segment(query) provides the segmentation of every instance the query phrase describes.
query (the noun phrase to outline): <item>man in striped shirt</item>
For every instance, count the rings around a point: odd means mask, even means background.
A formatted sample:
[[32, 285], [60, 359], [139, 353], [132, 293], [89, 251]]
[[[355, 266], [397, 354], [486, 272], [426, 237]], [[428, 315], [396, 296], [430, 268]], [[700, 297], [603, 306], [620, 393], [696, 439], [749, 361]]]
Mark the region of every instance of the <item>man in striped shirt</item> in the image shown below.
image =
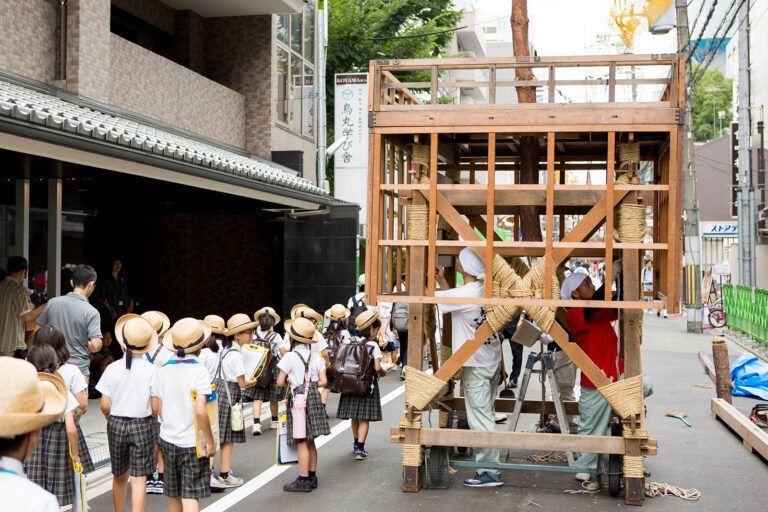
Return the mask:
[[26, 258], [15, 256], [8, 259], [7, 276], [0, 284], [0, 356], [9, 356], [21, 358], [26, 358], [25, 323], [35, 320], [42, 312], [44, 305], [34, 308], [29, 296], [28, 290], [21, 284], [26, 276], [28, 264]]

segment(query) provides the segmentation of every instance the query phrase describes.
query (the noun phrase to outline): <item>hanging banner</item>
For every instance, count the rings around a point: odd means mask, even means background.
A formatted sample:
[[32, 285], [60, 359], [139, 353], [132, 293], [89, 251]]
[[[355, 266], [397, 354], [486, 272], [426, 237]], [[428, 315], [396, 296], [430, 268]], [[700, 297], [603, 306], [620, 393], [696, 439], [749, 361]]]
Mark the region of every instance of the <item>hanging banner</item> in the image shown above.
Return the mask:
[[334, 141], [343, 140], [342, 145], [334, 155], [334, 194], [336, 198], [357, 203], [361, 206], [359, 221], [364, 224], [366, 217], [367, 177], [368, 165], [368, 73], [335, 74], [334, 111]]
[[367, 168], [368, 162], [368, 129], [367, 125], [368, 91], [368, 78], [367, 73], [357, 73], [353, 74], [335, 74], [335, 128], [334, 135], [336, 140], [343, 139], [344, 143], [335, 155], [335, 168]]

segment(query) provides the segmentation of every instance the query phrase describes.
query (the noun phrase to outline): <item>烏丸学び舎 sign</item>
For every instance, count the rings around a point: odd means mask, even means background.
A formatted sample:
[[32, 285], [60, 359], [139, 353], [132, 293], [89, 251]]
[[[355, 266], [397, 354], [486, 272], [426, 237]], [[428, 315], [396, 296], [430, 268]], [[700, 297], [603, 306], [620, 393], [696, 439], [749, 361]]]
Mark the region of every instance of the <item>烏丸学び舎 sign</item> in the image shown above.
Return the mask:
[[368, 78], [366, 73], [335, 74], [335, 109], [334, 116], [335, 140], [343, 139], [341, 148], [334, 154], [335, 169], [349, 169], [354, 168], [367, 169], [368, 161], [368, 130], [367, 123], [368, 111]]

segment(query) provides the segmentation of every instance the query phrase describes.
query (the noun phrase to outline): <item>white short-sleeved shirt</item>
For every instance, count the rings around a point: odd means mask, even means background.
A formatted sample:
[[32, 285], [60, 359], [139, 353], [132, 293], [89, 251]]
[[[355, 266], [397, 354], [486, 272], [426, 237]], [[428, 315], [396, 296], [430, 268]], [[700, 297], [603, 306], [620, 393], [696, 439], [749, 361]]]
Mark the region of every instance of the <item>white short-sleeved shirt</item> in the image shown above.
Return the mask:
[[325, 370], [325, 361], [320, 353], [311, 350], [307, 344], [302, 344], [296, 346], [293, 350], [285, 354], [278, 364], [278, 368], [286, 373], [292, 389], [300, 386], [304, 384], [305, 376], [305, 362], [310, 353], [312, 354], [309, 367], [310, 373], [310, 382], [317, 382], [319, 379], [319, 374]]
[[0, 459], [0, 496], [2, 496], [3, 508], [10, 511], [19, 511], [26, 510], [38, 512], [59, 512], [58, 502], [55, 496], [25, 477], [22, 463], [16, 459], [2, 455]]
[[[198, 395], [211, 394], [211, 380], [204, 366], [198, 363], [195, 357], [190, 356], [180, 359], [174, 354], [171, 359], [161, 368], [157, 372], [154, 382], [151, 388], [151, 396], [160, 398], [162, 403], [161, 408], [162, 422], [160, 426], [160, 438], [167, 442], [183, 448], [190, 448], [195, 446], [194, 417], [195, 412], [192, 396], [193, 389]], [[184, 364], [180, 361], [191, 361]]]
[[67, 391], [67, 401], [66, 406], [64, 412], [56, 421], [60, 423], [65, 423], [64, 417], [71, 412], [75, 411], [78, 407], [78, 403], [71, 392]]
[[61, 375], [70, 393], [75, 395], [87, 389], [88, 385], [83, 375], [77, 366], [68, 363], [63, 363], [58, 369], [59, 374]]
[[[452, 323], [452, 346], [454, 353], [468, 340], [475, 338], [476, 331], [485, 320], [485, 314], [482, 306], [475, 304], [438, 304], [438, 308], [441, 314], [451, 313]], [[490, 367], [501, 363], [501, 341], [499, 336], [493, 335], [465, 362], [463, 366], [474, 367]], [[440, 290], [435, 292], [435, 297], [447, 297], [478, 298], [482, 297], [483, 287], [483, 281], [476, 281], [448, 290]]]
[[216, 376], [230, 382], [237, 382], [239, 376], [245, 376], [245, 372], [242, 354], [239, 348], [235, 343], [231, 348], [223, 348], [219, 353], [219, 358], [221, 362], [221, 375]]
[[255, 329], [253, 339], [255, 343], [259, 339], [268, 341], [273, 355], [275, 357], [280, 357], [280, 350], [284, 347], [286, 351], [290, 351], [290, 344], [286, 346], [283, 338], [281, 338], [279, 334], [273, 331], [262, 331], [259, 329]]
[[149, 352], [145, 354], [147, 360], [159, 368], [161, 367], [169, 360], [174, 356], [174, 353], [163, 345], [160, 346]]
[[197, 358], [200, 364], [204, 366], [208, 372], [211, 379], [215, 378], [216, 371], [218, 366], [219, 354], [214, 352], [208, 348], [203, 348], [200, 354]]
[[123, 358], [108, 365], [96, 386], [96, 390], [110, 398], [111, 405], [110, 412], [111, 416], [135, 418], [144, 418], [152, 415], [151, 400], [151, 386], [159, 369], [149, 362], [141, 355], [134, 355], [130, 370], [126, 369], [126, 364]]

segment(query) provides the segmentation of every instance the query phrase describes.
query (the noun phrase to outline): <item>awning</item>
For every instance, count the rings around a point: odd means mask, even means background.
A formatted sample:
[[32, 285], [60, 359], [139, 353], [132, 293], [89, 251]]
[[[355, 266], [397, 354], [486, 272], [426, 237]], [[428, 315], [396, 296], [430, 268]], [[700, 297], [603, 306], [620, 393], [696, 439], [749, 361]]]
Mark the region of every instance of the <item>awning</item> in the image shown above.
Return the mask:
[[332, 203], [332, 199], [327, 192], [278, 164], [201, 139], [136, 115], [115, 112], [106, 106], [97, 105], [52, 87], [31, 85], [0, 76], [0, 148], [96, 167], [233, 194], [300, 208], [311, 208]]

